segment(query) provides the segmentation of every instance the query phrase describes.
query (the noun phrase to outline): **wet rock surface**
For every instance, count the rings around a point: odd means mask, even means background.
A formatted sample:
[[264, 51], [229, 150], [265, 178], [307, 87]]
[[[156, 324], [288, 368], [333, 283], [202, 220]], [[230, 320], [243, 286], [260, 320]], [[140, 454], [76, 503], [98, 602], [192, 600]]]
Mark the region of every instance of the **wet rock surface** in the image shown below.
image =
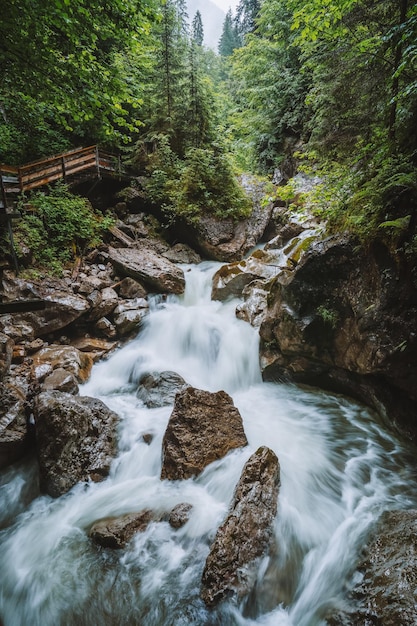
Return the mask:
[[183, 390], [188, 385], [184, 379], [175, 372], [168, 371], [164, 372], [154, 372], [146, 374], [140, 378], [137, 393], [137, 397], [149, 408], [161, 407], [167, 405], [174, 404], [175, 397], [178, 392]]
[[231, 450], [248, 445], [243, 426], [242, 419], [230, 396], [224, 391], [213, 393], [189, 387], [177, 394], [174, 407], [163, 440], [163, 458], [161, 474], [161, 478], [171, 480], [186, 479], [199, 474], [207, 465], [223, 457]]
[[261, 559], [268, 551], [271, 541], [273, 529], [272, 525], [277, 512], [277, 503], [280, 480], [280, 471], [278, 459], [273, 451], [264, 446], [258, 449], [250, 458], [245, 465], [235, 491], [229, 512], [224, 522], [218, 530], [206, 561], [202, 577], [201, 597], [210, 608], [230, 597], [242, 598], [250, 592], [255, 583], [257, 567]]
[[34, 409], [36, 441], [39, 464], [41, 489], [53, 497], [57, 497], [65, 493], [79, 482], [88, 480], [99, 481], [104, 479], [108, 474], [111, 462], [116, 452], [116, 431], [118, 416], [99, 400], [87, 397], [79, 397], [57, 391], [41, 393], [37, 396]]
[[350, 596], [352, 605], [350, 609], [333, 614], [326, 622], [331, 626], [414, 626], [417, 622], [417, 511], [393, 511], [384, 513], [368, 543], [365, 555], [359, 567], [362, 579], [354, 586]]
[[417, 290], [410, 280], [404, 260], [393, 257], [383, 244], [376, 242], [367, 250], [362, 249], [353, 240], [331, 238], [312, 246], [292, 273], [277, 277], [273, 283], [268, 298], [269, 306], [260, 329], [261, 343], [261, 362], [265, 379], [286, 379], [313, 384], [352, 395], [380, 412], [386, 412], [397, 427], [409, 437], [417, 439], [417, 387], [417, 335], [415, 327], [417, 312]]
[[27, 423], [26, 408], [26, 390], [18, 385], [12, 378], [6, 378], [0, 385], [0, 469], [22, 458], [29, 448], [29, 435]]
[[159, 293], [175, 293], [179, 294], [184, 291], [185, 283], [183, 271], [176, 265], [147, 247], [143, 247], [140, 249], [121, 249], [109, 248], [109, 258], [117, 271], [124, 275], [143, 282], [150, 289]]
[[152, 521], [159, 521], [160, 517], [150, 510], [147, 510], [136, 513], [131, 513], [116, 517], [112, 517], [101, 520], [94, 523], [89, 532], [90, 538], [97, 544], [105, 548], [118, 549], [123, 549], [136, 533], [143, 532]]

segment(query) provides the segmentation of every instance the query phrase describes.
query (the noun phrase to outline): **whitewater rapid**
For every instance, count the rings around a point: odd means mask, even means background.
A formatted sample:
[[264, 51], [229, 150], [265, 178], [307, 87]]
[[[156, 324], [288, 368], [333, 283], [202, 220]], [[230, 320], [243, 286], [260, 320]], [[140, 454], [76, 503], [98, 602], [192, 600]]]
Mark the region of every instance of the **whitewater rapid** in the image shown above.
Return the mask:
[[[38, 492], [36, 462], [32, 458], [0, 473], [0, 614], [5, 626], [88, 626], [103, 625], [178, 626], [322, 626], [326, 612], [343, 602], [346, 586], [370, 529], [382, 511], [417, 507], [416, 471], [411, 450], [384, 427], [375, 414], [346, 398], [295, 385], [262, 382], [258, 360], [258, 331], [235, 317], [236, 300], [224, 303], [210, 301], [211, 279], [219, 264], [205, 262], [197, 266], [185, 266], [186, 291], [183, 297], [152, 298], [149, 316], [137, 338], [93, 368], [91, 379], [81, 389], [82, 395], [98, 397], [120, 415], [119, 453], [105, 482], [76, 485], [68, 494], [55, 500]], [[275, 529], [275, 547], [259, 568], [256, 590], [240, 605], [226, 602], [217, 609], [208, 611], [199, 597], [200, 579], [210, 544], [227, 510], [245, 461], [261, 445], [268, 445], [277, 454], [281, 467], [281, 485]], [[223, 389], [231, 395], [242, 416], [249, 446], [231, 453], [206, 468], [198, 478], [173, 482], [160, 480], [162, 439], [173, 406], [149, 409], [135, 396], [139, 379], [145, 372], [174, 370], [195, 387], [212, 391]], [[145, 532], [137, 534], [125, 551], [112, 551], [96, 547], [87, 536], [88, 529], [97, 519], [145, 509], [165, 511], [184, 501], [193, 504], [190, 520], [178, 531], [165, 522], [152, 522]]]

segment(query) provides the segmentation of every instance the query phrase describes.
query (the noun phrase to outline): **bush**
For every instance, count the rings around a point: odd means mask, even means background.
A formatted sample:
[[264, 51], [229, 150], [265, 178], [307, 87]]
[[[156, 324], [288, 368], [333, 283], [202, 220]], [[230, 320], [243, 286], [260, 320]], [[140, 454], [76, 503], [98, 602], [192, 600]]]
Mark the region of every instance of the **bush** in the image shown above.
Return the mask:
[[221, 218], [240, 219], [249, 216], [251, 208], [249, 200], [237, 180], [231, 163], [227, 155], [220, 146], [216, 145], [209, 148], [190, 148], [182, 161], [171, 152], [167, 142], [162, 141], [151, 158], [148, 167], [150, 177], [147, 186], [147, 190], [151, 200], [160, 206], [171, 220], [181, 217], [190, 222], [198, 220], [201, 215], [209, 213]]
[[58, 184], [47, 193], [43, 192], [36, 192], [30, 199], [30, 203], [33, 213], [29, 214], [23, 210], [23, 218], [20, 222], [16, 235], [16, 243], [24, 244], [31, 249], [35, 262], [41, 266], [56, 272], [62, 269], [62, 265], [83, 254], [87, 247], [99, 244], [104, 231], [111, 225], [112, 220], [99, 214], [95, 213], [90, 203], [84, 198], [72, 195], [65, 184]]

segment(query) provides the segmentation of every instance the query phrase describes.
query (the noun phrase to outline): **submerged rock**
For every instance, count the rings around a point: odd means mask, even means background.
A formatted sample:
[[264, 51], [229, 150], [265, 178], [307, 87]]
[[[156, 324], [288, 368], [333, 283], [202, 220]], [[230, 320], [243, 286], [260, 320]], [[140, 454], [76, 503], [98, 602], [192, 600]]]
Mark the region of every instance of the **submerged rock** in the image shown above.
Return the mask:
[[274, 521], [277, 511], [278, 490], [280, 482], [280, 469], [278, 460], [274, 452], [266, 447], [260, 447], [250, 458], [244, 467], [239, 481], [237, 485], [229, 512], [223, 524], [218, 530], [206, 561], [202, 577], [201, 597], [207, 605], [212, 607], [228, 597], [235, 596], [240, 598], [248, 594], [254, 585], [259, 561], [268, 551], [271, 541]]
[[116, 452], [116, 430], [119, 417], [101, 401], [95, 398], [79, 397], [57, 391], [41, 393], [36, 399], [34, 412], [36, 437], [40, 474], [41, 489], [53, 497], [57, 497], [65, 493], [78, 482], [92, 480], [96, 482], [104, 479], [108, 474], [111, 462]]
[[188, 522], [192, 508], [193, 508], [191, 504], [187, 503], [180, 503], [171, 510], [169, 517], [169, 523], [173, 528], [177, 529], [182, 527]]
[[186, 479], [199, 474], [207, 465], [223, 457], [231, 450], [248, 445], [243, 426], [242, 419], [230, 396], [224, 391], [213, 393], [189, 387], [177, 394], [174, 407], [163, 440], [163, 454], [161, 478], [171, 480]]
[[174, 404], [176, 394], [188, 386], [185, 380], [175, 372], [167, 371], [165, 372], [154, 372], [143, 375], [139, 381], [139, 386], [137, 392], [137, 397], [149, 408], [161, 407], [167, 405]]

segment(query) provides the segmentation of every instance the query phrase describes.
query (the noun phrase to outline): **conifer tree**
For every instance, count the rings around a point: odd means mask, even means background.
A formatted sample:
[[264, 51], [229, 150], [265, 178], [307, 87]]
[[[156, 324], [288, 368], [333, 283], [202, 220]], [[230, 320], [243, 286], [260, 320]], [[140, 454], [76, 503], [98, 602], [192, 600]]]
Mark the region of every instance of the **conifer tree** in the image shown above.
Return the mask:
[[195, 43], [199, 46], [203, 46], [204, 36], [204, 32], [202, 19], [200, 11], [197, 11], [193, 20], [192, 25], [192, 38]]
[[229, 9], [226, 15], [223, 25], [223, 29], [221, 37], [220, 37], [218, 49], [221, 56], [226, 57], [231, 56], [235, 48], [239, 47], [240, 41], [233, 19], [232, 11]]

